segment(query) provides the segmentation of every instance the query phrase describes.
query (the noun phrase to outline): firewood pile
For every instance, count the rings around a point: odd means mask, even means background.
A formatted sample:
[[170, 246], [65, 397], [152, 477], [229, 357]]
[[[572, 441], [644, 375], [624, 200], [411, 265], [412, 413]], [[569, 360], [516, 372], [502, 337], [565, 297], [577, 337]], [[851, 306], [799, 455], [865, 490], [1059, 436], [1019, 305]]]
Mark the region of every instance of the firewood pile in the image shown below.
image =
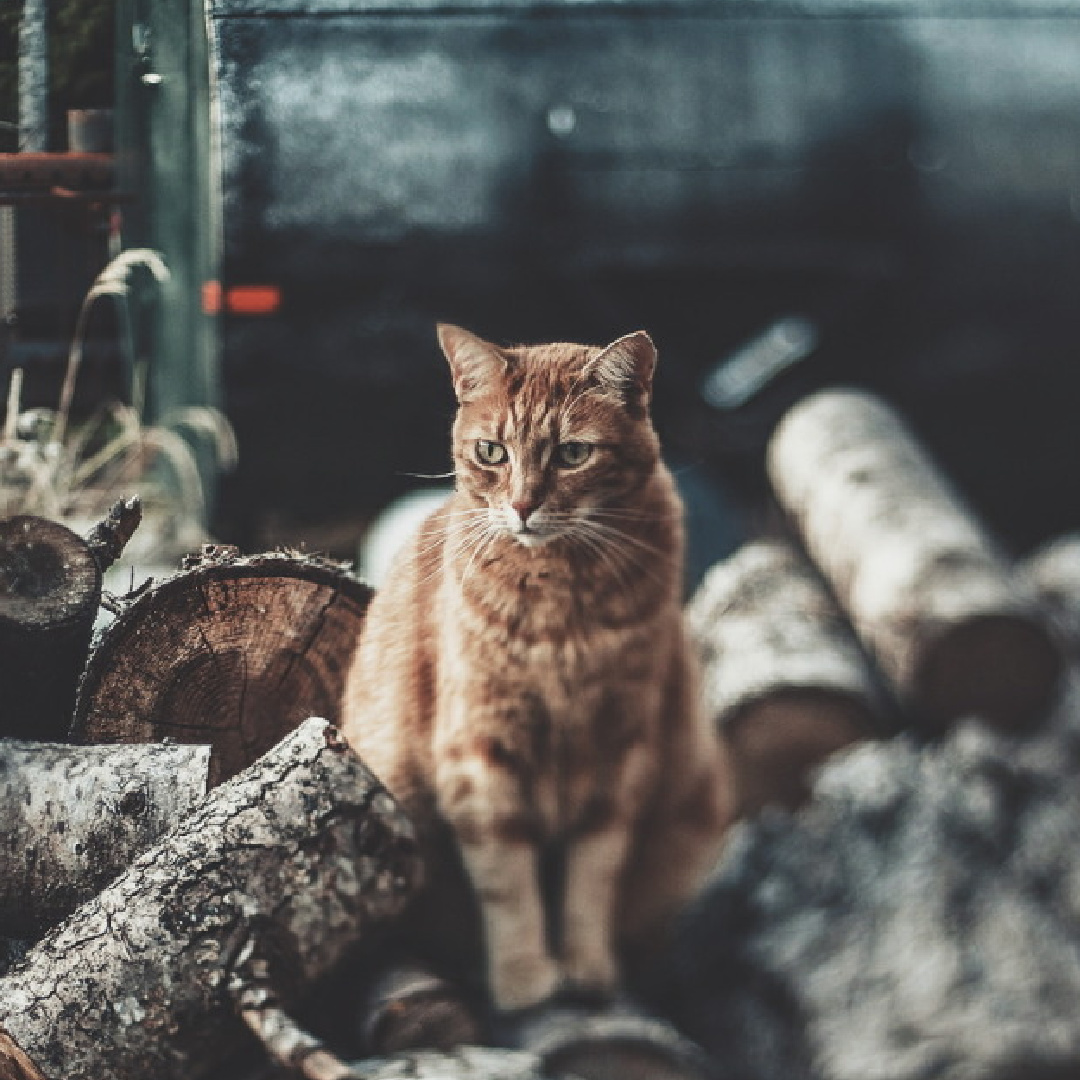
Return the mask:
[[[767, 460], [774, 491], [791, 527], [784, 535], [752, 542], [708, 574], [687, 608], [703, 661], [703, 696], [729, 747], [741, 816], [719, 866], [636, 991], [641, 1003], [598, 1014], [579, 1005], [530, 1017], [495, 1049], [438, 985], [417, 976], [397, 998], [358, 997], [368, 969], [424, 875], [410, 824], [330, 724], [371, 591], [338, 565], [291, 552], [242, 557], [234, 549], [206, 548], [174, 575], [117, 597], [102, 593], [102, 574], [138, 525], [138, 500], [121, 501], [87, 537], [26, 514], [0, 523], [0, 1080], [370, 1078], [421, 1077], [535, 1080], [542, 1076], [819, 1080], [1066, 1075], [1080, 1068], [1080, 863], [1071, 841], [1080, 809], [1080, 674], [1080, 538], [1064, 538], [1018, 567], [1008, 562], [893, 411], [864, 393], [830, 390], [796, 405], [776, 430]], [[440, 1050], [395, 1053], [395, 1034], [427, 1023]], [[102, 602], [114, 617], [90, 639]]]

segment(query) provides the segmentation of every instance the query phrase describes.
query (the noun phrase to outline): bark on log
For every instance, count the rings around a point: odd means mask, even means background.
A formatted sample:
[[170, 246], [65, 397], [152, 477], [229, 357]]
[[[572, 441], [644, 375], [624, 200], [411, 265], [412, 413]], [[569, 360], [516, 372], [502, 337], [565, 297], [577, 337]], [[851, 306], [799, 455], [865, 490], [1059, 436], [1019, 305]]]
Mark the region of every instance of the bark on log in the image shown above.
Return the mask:
[[534, 1055], [522, 1052], [471, 1046], [464, 1046], [450, 1053], [420, 1052], [389, 1059], [374, 1059], [357, 1064], [357, 1075], [366, 1080], [550, 1080], [540, 1069], [540, 1062]]
[[[541, 1074], [539, 1059], [534, 1055], [519, 1051], [471, 1046], [461, 1046], [452, 1052], [421, 1051], [384, 1058], [368, 1058], [355, 1064], [352, 1080], [552, 1080]], [[237, 1072], [233, 1069], [212, 1075], [207, 1080], [296, 1080], [296, 1069], [278, 1065]], [[350, 1074], [345, 1072], [343, 1080], [350, 1080]]]
[[311, 983], [324, 974], [378, 921], [398, 912], [417, 882], [420, 866], [412, 828], [383, 789], [327, 723], [312, 718], [240, 776], [212, 791], [198, 808], [100, 894], [39, 943], [16, 970], [0, 981], [0, 1080], [42, 1076], [52, 1080], [170, 1080], [197, 1077], [250, 1038], [233, 1005], [230, 981], [237, 963], [251, 942], [273, 959], [269, 979], [288, 1010]]
[[658, 998], [685, 1030], [723, 1063], [725, 1076], [773, 1080], [1045, 1080], [1080, 1076], [1080, 851], [1075, 838], [1080, 812], [1080, 684], [1075, 675], [1046, 729], [1022, 739], [1003, 736], [974, 721], [962, 723], [936, 743], [905, 736], [875, 741], [838, 755], [824, 766], [811, 803], [800, 815], [765, 815], [741, 825], [702, 894], [687, 911], [671, 954], [671, 976]]
[[799, 553], [782, 541], [752, 542], [710, 570], [687, 606], [688, 628], [702, 660], [702, 687], [705, 703], [730, 747], [740, 814], [753, 813], [770, 803], [794, 808], [806, 800], [813, 771], [829, 754], [870, 734], [877, 726], [877, 692], [869, 666], [847, 623], [821, 581]]
[[714, 1074], [715, 1068], [703, 1051], [664, 1021], [617, 1009], [607, 1013], [591, 1014], [572, 1009], [556, 1009], [545, 1011], [525, 1026], [521, 1035], [521, 1047], [539, 1058], [541, 1075], [562, 1080], [704, 1080]]
[[1061, 659], [1032, 597], [1009, 570], [991, 542], [895, 413], [885, 404], [866, 393], [839, 390], [819, 393], [794, 407], [781, 422], [768, 447], [768, 470], [779, 501], [795, 520], [810, 553], [824, 573], [860, 635], [913, 713], [912, 720], [936, 731], [963, 715], [976, 714], [1003, 730], [1022, 730], [1040, 723], [1052, 701], [1061, 670]]
[[362, 1003], [358, 1025], [366, 1053], [382, 1057], [418, 1049], [449, 1050], [459, 1045], [481, 1042], [482, 1030], [474, 1005], [457, 985], [417, 965], [404, 965], [390, 969], [380, 977]]
[[1030, 556], [1019, 565], [1018, 569], [1045, 606], [1051, 627], [1074, 663], [1080, 659], [1080, 534], [1070, 534], [1058, 538]]
[[371, 590], [339, 566], [320, 559], [283, 554], [238, 558], [232, 549], [208, 548], [179, 574], [135, 596], [96, 643], [79, 690], [72, 736], [80, 742], [149, 742], [166, 738], [212, 745], [211, 784], [217, 784], [250, 764], [309, 715], [337, 718], [344, 676], [361, 628]]
[[193, 808], [207, 790], [209, 748], [204, 746], [143, 746], [79, 747], [31, 742], [0, 741], [0, 933], [33, 939], [71, 913], [81, 903], [95, 895]]

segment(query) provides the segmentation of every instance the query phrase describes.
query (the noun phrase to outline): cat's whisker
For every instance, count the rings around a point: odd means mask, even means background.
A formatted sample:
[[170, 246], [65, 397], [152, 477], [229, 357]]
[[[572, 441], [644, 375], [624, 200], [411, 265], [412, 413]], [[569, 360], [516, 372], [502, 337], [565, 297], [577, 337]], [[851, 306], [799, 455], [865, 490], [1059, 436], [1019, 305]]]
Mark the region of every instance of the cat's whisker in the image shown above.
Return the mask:
[[451, 535], [451, 544], [446, 546], [441, 538], [427, 547], [426, 553], [429, 554], [441, 545], [443, 549], [442, 557], [436, 560], [436, 564], [432, 570], [417, 582], [418, 588], [442, 574], [446, 564], [455, 562], [463, 553], [483, 538], [484, 534], [490, 527], [490, 523], [485, 520], [473, 521], [458, 532], [444, 531], [444, 535]]
[[629, 592], [632, 586], [632, 582], [626, 575], [625, 569], [621, 568], [599, 539], [588, 534], [587, 530], [570, 530], [567, 535], [571, 542], [576, 541], [582, 545], [608, 568], [623, 591]]
[[486, 535], [482, 535], [460, 579], [460, 586], [463, 590], [468, 577], [481, 554], [489, 548], [501, 531], [493, 525], [489, 525], [486, 531]]
[[[604, 526], [594, 521], [583, 523], [597, 542], [603, 545], [604, 549], [614, 557], [619, 558], [626, 567], [644, 574], [660, 585], [666, 584], [651, 568], [645, 560], [644, 554], [669, 560], [668, 554], [642, 542], [620, 530], [609, 526]], [[634, 544], [645, 551], [640, 554], [632, 549]]]
[[461, 523], [474, 524], [487, 520], [490, 516], [490, 511], [487, 507], [479, 510], [469, 510], [452, 512], [444, 514], [442, 521], [436, 525], [428, 527], [422, 538], [425, 542], [418, 544], [414, 552], [414, 557], [428, 554], [442, 544], [445, 537], [455, 530]]
[[666, 561], [671, 560], [671, 553], [661, 548], [646, 542], [613, 525], [590, 520], [589, 524], [598, 531], [622, 543], [627, 543], [642, 550], [646, 553]]
[[679, 515], [667, 513], [646, 512], [623, 508], [608, 507], [598, 507], [587, 511], [587, 516], [633, 521], [668, 521], [677, 520]]
[[422, 473], [402, 471], [397, 473], [398, 476], [421, 479], [442, 479], [453, 478], [457, 475], [455, 469], [448, 472], [437, 474]]

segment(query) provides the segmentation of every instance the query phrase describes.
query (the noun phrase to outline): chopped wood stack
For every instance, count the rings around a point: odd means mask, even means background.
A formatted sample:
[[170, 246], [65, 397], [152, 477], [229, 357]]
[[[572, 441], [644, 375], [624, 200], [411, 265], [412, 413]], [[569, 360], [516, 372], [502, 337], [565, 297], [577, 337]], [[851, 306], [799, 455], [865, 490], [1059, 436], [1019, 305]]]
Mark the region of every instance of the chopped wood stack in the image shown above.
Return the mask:
[[186, 562], [184, 572], [153, 585], [133, 597], [97, 643], [80, 683], [72, 734], [78, 742], [152, 742], [166, 738], [212, 746], [211, 783], [215, 785], [246, 767], [310, 715], [336, 718], [345, 671], [357, 641], [372, 590], [335, 563], [308, 556], [277, 554], [242, 557], [232, 548], [210, 547]]
[[778, 499], [793, 520], [808, 551], [914, 721], [933, 732], [965, 716], [977, 715], [1003, 730], [1028, 730], [1044, 717], [1056, 690], [1062, 662], [1035, 599], [894, 411], [868, 393], [840, 390], [820, 393], [795, 406], [781, 422], [769, 445], [768, 468]]
[[810, 561], [788, 540], [755, 541], [711, 570], [688, 605], [688, 622], [703, 663], [705, 703], [729, 743], [743, 814], [773, 803], [793, 808], [806, 798], [814, 772], [830, 754], [872, 732], [883, 733], [898, 722], [883, 690], [892, 692], [904, 723], [936, 736], [972, 715], [1003, 731], [1032, 731], [1042, 723], [1058, 692], [1066, 638], [1080, 643], [1080, 619], [1069, 627], [1060, 597], [1080, 596], [1080, 543], [1060, 545], [1042, 558], [1039, 569], [1014, 570], [893, 410], [869, 394], [848, 389], [817, 393], [788, 411], [770, 441], [767, 464], [775, 493]]
[[882, 1080], [1067, 1078], [1080, 1075], [1080, 854], [1075, 835], [1080, 812], [1080, 694], [1070, 687], [1042, 730], [1021, 739], [973, 721], [963, 722], [936, 741], [921, 742], [911, 734], [867, 743], [826, 763], [810, 804], [800, 815], [766, 815], [742, 823], [722, 863], [681, 927], [662, 998], [682, 1026], [724, 1065], [724, 1076], [772, 1080]]
[[863, 655], [846, 621], [811, 566], [788, 543], [758, 540], [710, 570], [687, 607], [688, 628], [699, 649], [702, 665], [704, 702], [729, 744], [740, 812], [753, 813], [769, 803], [797, 807], [809, 793], [809, 772], [831, 753], [869, 734], [878, 726], [878, 691]]
[[[19, 1066], [0, 1064], [1, 1078], [63, 1077], [67, 1080], [182, 1078], [201, 1075], [244, 1041], [244, 1026], [236, 1011], [291, 1005], [353, 945], [369, 925], [398, 911], [419, 879], [420, 863], [412, 828], [381, 787], [325, 721], [311, 719], [241, 775], [219, 787], [101, 893], [38, 944], [14, 972], [0, 980], [0, 1045]], [[252, 949], [260, 956], [251, 979], [241, 968]]]
[[[0, 1080], [241, 1076], [233, 1062], [261, 1046], [257, 1077], [521, 1076], [701, 1078], [713, 1068], [675, 1029], [645, 1016], [569, 1008], [521, 1018], [501, 1033], [515, 1049], [412, 1053], [421, 1044], [450, 1048], [489, 1029], [460, 989], [414, 969], [405, 982], [383, 981], [361, 1021], [372, 1049], [395, 1056], [351, 1065], [295, 1018], [305, 998], [361, 939], [370, 946], [404, 906], [421, 873], [410, 827], [372, 776], [317, 714], [333, 719], [371, 591], [336, 564], [285, 553], [242, 558], [232, 549], [208, 548], [174, 577], [109, 600], [116, 617], [87, 654], [103, 573], [138, 523], [138, 504], [129, 500], [84, 539], [38, 518], [0, 521], [0, 734], [54, 742], [0, 742], [0, 960]], [[806, 552], [789, 540], [757, 541], [711, 571], [688, 607], [688, 623], [702, 655], [705, 702], [731, 748], [741, 813], [806, 803], [818, 771], [837, 750], [889, 727], [887, 689], [894, 693], [904, 717], [963, 765], [973, 758], [949, 729], [971, 715], [1006, 733], [1037, 729], [1058, 687], [1063, 650], [1080, 659], [1080, 538], [1062, 542], [1013, 571], [891, 409], [865, 394], [836, 390], [807, 399], [781, 423], [769, 449], [770, 477]], [[747, 976], [746, 1008], [778, 1009], [784, 1023], [753, 1030], [792, 1076], [845, 1077], [844, 1069], [808, 1071], [799, 1010], [819, 992], [786, 967], [787, 912], [777, 916], [765, 877], [796, 896], [800, 871], [822, 886], [806, 903], [827, 908], [833, 882], [858, 893], [865, 865], [887, 885], [889, 866], [850, 855], [845, 837], [919, 836], [918, 779], [941, 781], [947, 829], [969, 830], [988, 851], [1002, 839], [1010, 788], [1007, 743], [994, 741], [954, 783], [935, 770], [933, 745], [912, 754], [896, 741], [894, 752], [868, 748], [845, 788], [841, 761], [823, 790], [840, 794], [811, 843], [796, 829], [776, 848], [785, 818], [758, 817], [686, 927], [667, 984], [667, 1005], [713, 1049], [726, 1054], [740, 1023], [732, 985]], [[778, 937], [741, 952], [728, 941], [749, 917], [757, 930], [775, 918]], [[811, 1034], [823, 1056], [842, 1055], [831, 1042], [832, 1013]], [[740, 1075], [759, 1075], [746, 1046], [730, 1057]], [[703, 925], [721, 940], [687, 958]], [[833, 950], [796, 936], [813, 964]], [[901, 851], [915, 880], [921, 865], [914, 840]], [[850, 979], [836, 990], [836, 1001], [860, 997]]]
[[207, 790], [209, 747], [164, 745], [72, 747], [66, 745], [0, 740], [0, 881], [0, 933], [32, 939], [60, 921], [116, 877], [142, 852], [191, 811]]

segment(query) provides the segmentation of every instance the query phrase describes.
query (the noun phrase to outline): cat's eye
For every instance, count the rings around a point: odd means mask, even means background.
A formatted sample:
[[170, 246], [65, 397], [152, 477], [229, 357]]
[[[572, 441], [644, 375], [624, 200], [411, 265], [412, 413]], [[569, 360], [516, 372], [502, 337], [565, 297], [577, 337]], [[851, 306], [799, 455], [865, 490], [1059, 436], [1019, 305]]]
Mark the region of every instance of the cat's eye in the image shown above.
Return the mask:
[[592, 451], [592, 447], [589, 443], [581, 442], [567, 442], [558, 445], [556, 453], [557, 461], [561, 466], [571, 468], [580, 466], [588, 460]]
[[505, 463], [508, 459], [507, 449], [499, 442], [481, 439], [476, 442], [475, 450], [478, 461], [486, 465], [500, 465]]

